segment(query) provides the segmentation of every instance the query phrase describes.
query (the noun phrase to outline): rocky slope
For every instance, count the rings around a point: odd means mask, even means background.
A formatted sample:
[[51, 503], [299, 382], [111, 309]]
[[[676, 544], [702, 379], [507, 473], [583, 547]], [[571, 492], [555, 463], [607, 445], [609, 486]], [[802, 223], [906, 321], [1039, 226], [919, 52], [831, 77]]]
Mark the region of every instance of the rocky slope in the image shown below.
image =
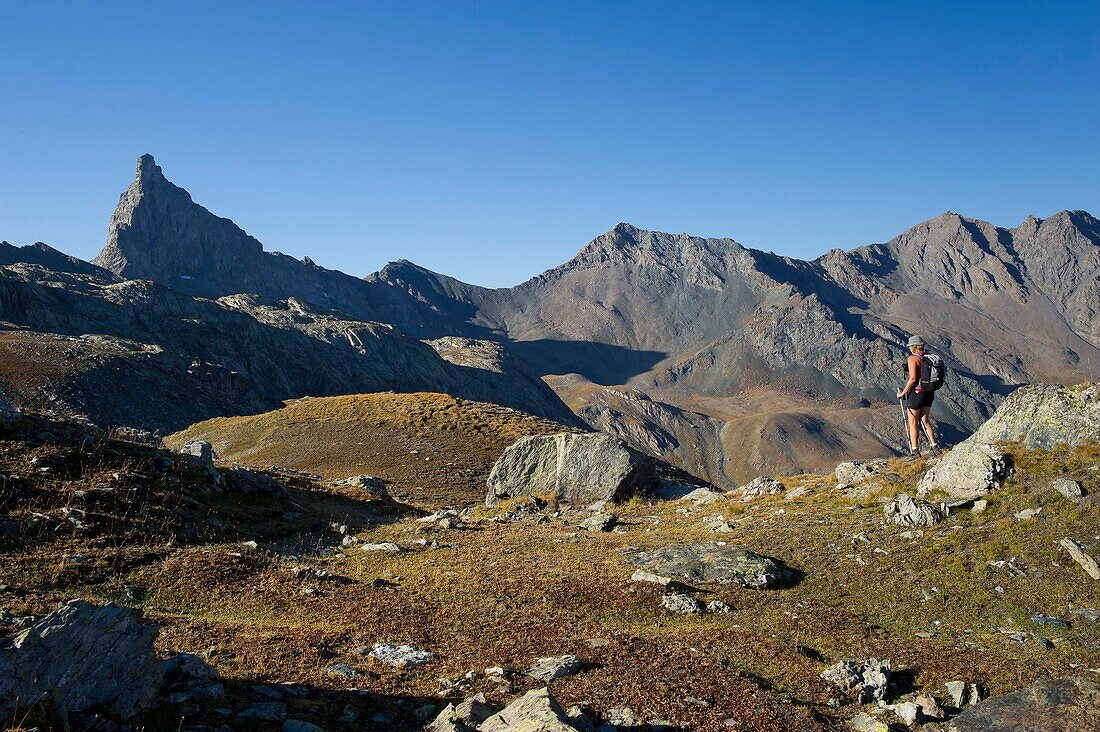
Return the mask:
[[278, 301], [242, 294], [207, 301], [146, 281], [122, 280], [102, 270], [87, 273], [61, 272], [23, 263], [0, 267], [0, 388], [18, 406], [89, 416], [94, 422], [173, 430], [212, 416], [262, 412], [292, 398], [379, 391], [438, 391], [512, 407], [572, 425], [577, 419], [549, 388], [498, 344], [469, 341], [441, 341], [430, 345], [405, 336], [387, 324], [360, 321], [294, 298]]

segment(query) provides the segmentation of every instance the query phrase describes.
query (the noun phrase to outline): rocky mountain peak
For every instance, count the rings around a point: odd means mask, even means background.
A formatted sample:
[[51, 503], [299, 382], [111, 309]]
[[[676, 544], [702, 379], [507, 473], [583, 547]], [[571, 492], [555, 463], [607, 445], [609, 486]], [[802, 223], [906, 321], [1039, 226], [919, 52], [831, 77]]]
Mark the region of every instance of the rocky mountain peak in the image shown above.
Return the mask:
[[140, 156], [137, 161], [136, 172], [136, 181], [166, 180], [159, 165], [156, 164], [154, 157], [147, 153]]

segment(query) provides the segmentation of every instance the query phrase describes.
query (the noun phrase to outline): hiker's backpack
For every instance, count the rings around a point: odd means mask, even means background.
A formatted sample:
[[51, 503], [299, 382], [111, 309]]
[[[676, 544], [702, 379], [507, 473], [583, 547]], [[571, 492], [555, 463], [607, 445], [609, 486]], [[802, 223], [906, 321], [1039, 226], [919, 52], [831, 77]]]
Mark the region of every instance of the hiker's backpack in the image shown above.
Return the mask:
[[921, 359], [920, 375], [918, 386], [919, 390], [928, 392], [935, 391], [943, 386], [946, 375], [946, 366], [941, 356], [933, 353], [923, 353]]

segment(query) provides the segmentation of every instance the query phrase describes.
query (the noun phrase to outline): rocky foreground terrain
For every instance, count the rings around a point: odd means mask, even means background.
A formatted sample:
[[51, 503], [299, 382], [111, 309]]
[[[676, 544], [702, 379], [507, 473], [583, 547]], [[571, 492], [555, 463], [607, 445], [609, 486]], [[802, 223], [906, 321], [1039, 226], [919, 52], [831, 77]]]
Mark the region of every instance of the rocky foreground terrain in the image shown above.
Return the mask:
[[[267, 415], [206, 423], [170, 439], [171, 450], [136, 429], [114, 432], [5, 408], [0, 416], [0, 627], [0, 713], [16, 728], [211, 730], [881, 730], [1083, 730], [1100, 728], [1100, 513], [1100, 383], [1069, 388], [1038, 385], [1017, 390], [973, 437], [937, 459], [844, 462], [828, 473], [757, 478], [730, 492], [670, 480], [658, 462], [604, 434], [555, 430], [552, 423], [491, 405], [424, 393], [306, 400]], [[271, 464], [281, 449], [303, 466], [325, 461], [325, 449], [333, 450], [329, 474]], [[359, 448], [323, 437], [303, 446], [310, 427], [367, 437]], [[369, 474], [377, 467], [403, 474], [416, 462], [419, 488]], [[225, 461], [200, 434], [235, 458]]]

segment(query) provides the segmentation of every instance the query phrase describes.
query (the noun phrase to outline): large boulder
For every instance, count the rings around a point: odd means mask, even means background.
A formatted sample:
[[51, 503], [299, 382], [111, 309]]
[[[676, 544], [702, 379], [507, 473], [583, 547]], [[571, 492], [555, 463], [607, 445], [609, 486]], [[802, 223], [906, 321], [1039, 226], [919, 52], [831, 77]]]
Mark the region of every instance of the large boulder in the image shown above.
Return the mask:
[[627, 447], [622, 441], [602, 433], [562, 433], [554, 435], [525, 437], [508, 447], [493, 468], [489, 478], [486, 505], [491, 506], [504, 499], [535, 494], [557, 493], [562, 499], [575, 503], [590, 503], [601, 500], [619, 500], [655, 489], [658, 483], [655, 460]]
[[1040, 680], [1019, 691], [987, 700], [964, 711], [948, 725], [949, 732], [1015, 732], [1021, 729], [1030, 732], [1081, 732], [1085, 730], [1100, 730], [1100, 685], [1084, 678], [1071, 676], [1054, 679]]
[[996, 446], [980, 442], [973, 442], [971, 438], [953, 448], [936, 464], [926, 472], [918, 487], [918, 496], [925, 496], [939, 489], [954, 498], [970, 499], [986, 495], [999, 488], [1009, 473], [1009, 464], [1005, 454]]
[[790, 576], [790, 572], [779, 562], [734, 545], [721, 542], [709, 542], [693, 544], [675, 544], [649, 552], [637, 551], [628, 554], [626, 558], [628, 562], [645, 570], [660, 578], [669, 580], [678, 579], [701, 583], [713, 582], [722, 583], [735, 583], [751, 588], [762, 589], [781, 582]]
[[160, 689], [165, 668], [152, 649], [157, 630], [156, 625], [141, 623], [141, 611], [112, 604], [100, 606], [81, 601], [71, 601], [15, 637], [10, 646], [0, 649], [0, 722], [10, 718], [17, 708], [24, 708], [39, 700], [46, 701], [60, 716], [92, 710], [103, 711], [113, 718], [124, 720], [149, 708]]
[[988, 444], [1000, 441], [1019, 442], [1031, 448], [1050, 448], [1059, 444], [1075, 446], [1088, 442], [1100, 442], [1100, 383], [1088, 383], [1070, 387], [1050, 384], [1033, 384], [1019, 388], [1008, 397], [995, 412], [966, 442]]
[[576, 727], [569, 723], [569, 719], [545, 686], [528, 692], [507, 706], [504, 710], [484, 721], [478, 729], [482, 732], [576, 732]]

